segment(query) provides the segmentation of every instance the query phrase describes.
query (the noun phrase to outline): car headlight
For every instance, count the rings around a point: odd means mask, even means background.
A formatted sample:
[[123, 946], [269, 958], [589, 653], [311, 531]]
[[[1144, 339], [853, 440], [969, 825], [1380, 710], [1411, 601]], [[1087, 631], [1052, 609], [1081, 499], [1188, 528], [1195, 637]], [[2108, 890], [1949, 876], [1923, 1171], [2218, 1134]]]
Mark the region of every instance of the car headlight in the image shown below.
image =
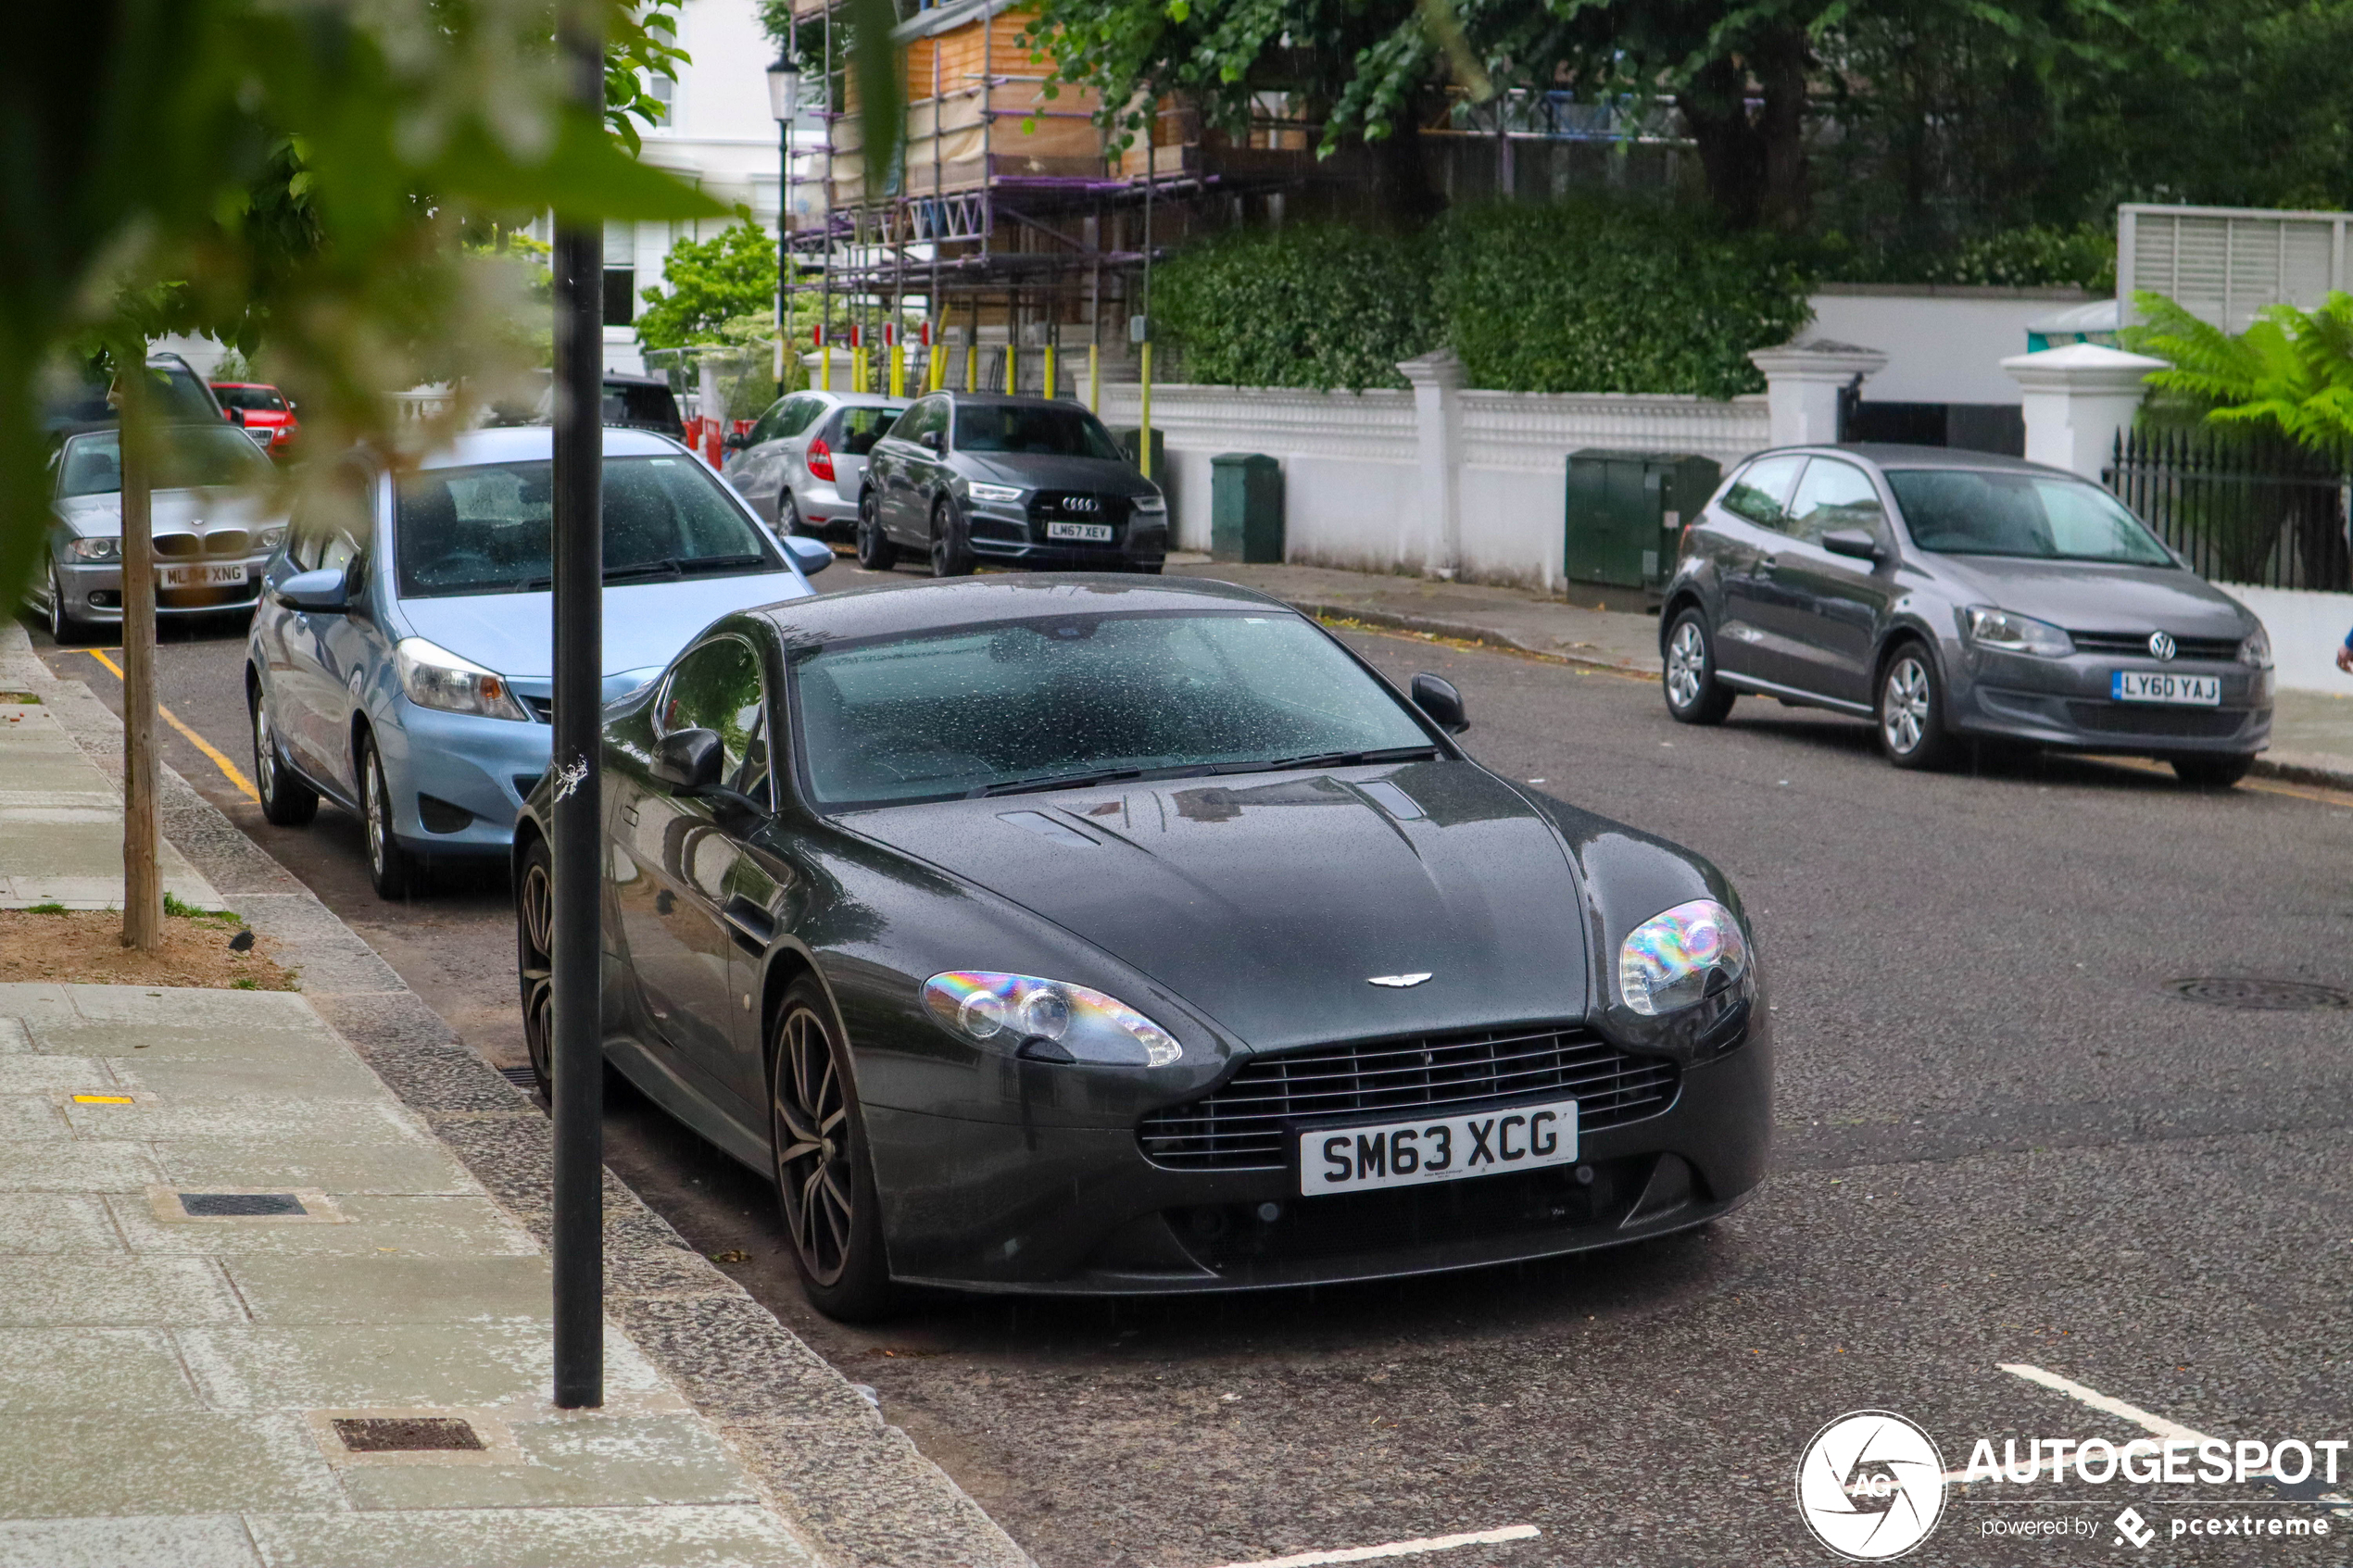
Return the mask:
[[2255, 630], [2241, 645], [2238, 655], [2240, 661], [2259, 669], [2271, 669], [2274, 661], [2271, 646], [2266, 630], [2259, 623]]
[[1964, 610], [1964, 621], [1971, 643], [2000, 651], [2056, 658], [2071, 654], [2075, 648], [2068, 633], [2057, 627], [2025, 615], [1981, 605]]
[[1622, 943], [1618, 962], [1618, 988], [1626, 1006], [1638, 1014], [1655, 1016], [1683, 1009], [1739, 983], [1748, 972], [1749, 955], [1738, 921], [1726, 907], [1709, 898], [1682, 903], [1644, 922]]
[[403, 638], [395, 647], [396, 675], [409, 700], [422, 707], [459, 713], [529, 722], [529, 716], [503, 677], [420, 637]]
[[945, 1026], [976, 1042], [1001, 1044], [1037, 1060], [1162, 1068], [1178, 1060], [1183, 1053], [1179, 1043], [1150, 1020], [1110, 996], [1083, 986], [1033, 976], [989, 972], [948, 972], [931, 977], [923, 986], [924, 1004]]
[[969, 495], [975, 500], [991, 502], [1018, 502], [1025, 494], [1023, 487], [972, 482], [967, 486]]
[[1167, 508], [1164, 496], [1160, 495], [1135, 496], [1131, 501], [1132, 511], [1140, 514], [1164, 514]]
[[74, 558], [84, 561], [111, 562], [120, 559], [120, 540], [117, 537], [73, 538], [67, 546], [67, 553]]
[[260, 548], [267, 550], [274, 550], [284, 539], [286, 533], [285, 525], [276, 525], [263, 529], [259, 535], [258, 544]]

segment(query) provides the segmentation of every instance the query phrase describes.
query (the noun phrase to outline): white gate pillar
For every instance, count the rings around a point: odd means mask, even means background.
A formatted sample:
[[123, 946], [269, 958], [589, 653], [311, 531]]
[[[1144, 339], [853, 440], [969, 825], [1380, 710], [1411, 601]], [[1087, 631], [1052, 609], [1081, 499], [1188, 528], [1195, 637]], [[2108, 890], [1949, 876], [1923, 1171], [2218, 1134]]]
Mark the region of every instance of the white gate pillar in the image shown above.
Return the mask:
[[1832, 444], [1839, 440], [1839, 396], [1844, 390], [1886, 367], [1887, 356], [1880, 351], [1822, 338], [1801, 338], [1780, 346], [1753, 351], [1747, 357], [1767, 378], [1770, 444], [1775, 446]]
[[2086, 342], [2003, 358], [2001, 367], [2021, 386], [2026, 459], [2066, 470], [2100, 483], [2119, 433], [2131, 424], [2145, 394], [2145, 376], [2168, 366], [2164, 360]]
[[[1451, 579], [1460, 563], [1461, 535], [1459, 470], [1462, 458], [1461, 416], [1462, 364], [1452, 348], [1443, 348], [1397, 365], [1413, 388], [1417, 427], [1419, 513], [1422, 524], [1421, 564], [1426, 575]], [[1410, 559], [1411, 540], [1403, 553]]]

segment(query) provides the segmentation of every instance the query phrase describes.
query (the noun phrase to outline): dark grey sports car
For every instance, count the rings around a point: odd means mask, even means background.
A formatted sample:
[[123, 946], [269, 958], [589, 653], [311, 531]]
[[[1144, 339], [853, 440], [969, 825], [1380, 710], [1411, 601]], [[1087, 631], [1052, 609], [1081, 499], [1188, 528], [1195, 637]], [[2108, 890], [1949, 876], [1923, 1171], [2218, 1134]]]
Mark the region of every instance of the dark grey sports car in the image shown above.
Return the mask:
[[[1312, 621], [1239, 587], [1103, 576], [1009, 576], [849, 592], [724, 618], [656, 682], [607, 709], [607, 1050], [610, 1062], [706, 1138], [774, 1179], [808, 1293], [820, 1311], [849, 1318], [882, 1311], [897, 1281], [1002, 1292], [1199, 1291], [1371, 1278], [1567, 1253], [1703, 1224], [1743, 1199], [1765, 1171], [1772, 1072], [1767, 1006], [1740, 901], [1718, 872], [1690, 853], [1497, 776], [1460, 751], [1461, 697], [1433, 675], [1402, 694]], [[534, 1060], [545, 1071], [548, 884], [543, 784], [516, 833], [520, 965]]]

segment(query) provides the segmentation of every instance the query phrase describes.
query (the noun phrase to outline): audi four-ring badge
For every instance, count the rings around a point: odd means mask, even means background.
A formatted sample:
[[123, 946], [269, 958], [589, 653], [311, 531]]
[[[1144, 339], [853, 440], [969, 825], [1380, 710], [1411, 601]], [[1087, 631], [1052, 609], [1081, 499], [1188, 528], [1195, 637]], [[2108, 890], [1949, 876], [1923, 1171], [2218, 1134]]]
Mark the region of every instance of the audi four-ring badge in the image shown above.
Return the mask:
[[[1463, 695], [1433, 674], [1398, 689], [1315, 621], [1244, 588], [1123, 575], [993, 575], [804, 597], [718, 620], [643, 689], [607, 707], [604, 799], [607, 1059], [673, 1115], [774, 1182], [803, 1286], [820, 1311], [849, 1319], [882, 1313], [905, 1284], [998, 1292], [1204, 1292], [1398, 1276], [1574, 1253], [1705, 1225], [1750, 1194], [1766, 1169], [1773, 1067], [1762, 972], [1740, 897], [1717, 869], [1685, 850], [1494, 773], [1466, 755]], [[521, 987], [535, 1065], [547, 1068], [548, 784], [527, 801], [516, 840]]]

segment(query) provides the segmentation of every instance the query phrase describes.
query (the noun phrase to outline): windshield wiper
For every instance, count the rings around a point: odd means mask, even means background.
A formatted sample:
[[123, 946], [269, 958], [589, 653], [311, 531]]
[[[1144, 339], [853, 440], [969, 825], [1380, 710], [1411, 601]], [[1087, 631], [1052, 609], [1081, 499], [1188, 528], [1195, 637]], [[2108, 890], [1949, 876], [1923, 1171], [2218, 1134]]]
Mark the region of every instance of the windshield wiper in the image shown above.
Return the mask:
[[1235, 765], [1235, 770], [1268, 771], [1369, 765], [1395, 761], [1436, 759], [1440, 756], [1439, 747], [1425, 745], [1380, 749], [1320, 753]]
[[608, 583], [630, 577], [655, 575], [676, 577], [686, 575], [681, 562], [674, 558], [665, 558], [656, 560], [633, 563], [607, 568], [602, 574], [603, 581]]
[[971, 798], [1086, 786], [1090, 784], [1140, 779], [1146, 771], [1136, 767], [1055, 774], [1004, 781], [982, 786], [966, 794]]

